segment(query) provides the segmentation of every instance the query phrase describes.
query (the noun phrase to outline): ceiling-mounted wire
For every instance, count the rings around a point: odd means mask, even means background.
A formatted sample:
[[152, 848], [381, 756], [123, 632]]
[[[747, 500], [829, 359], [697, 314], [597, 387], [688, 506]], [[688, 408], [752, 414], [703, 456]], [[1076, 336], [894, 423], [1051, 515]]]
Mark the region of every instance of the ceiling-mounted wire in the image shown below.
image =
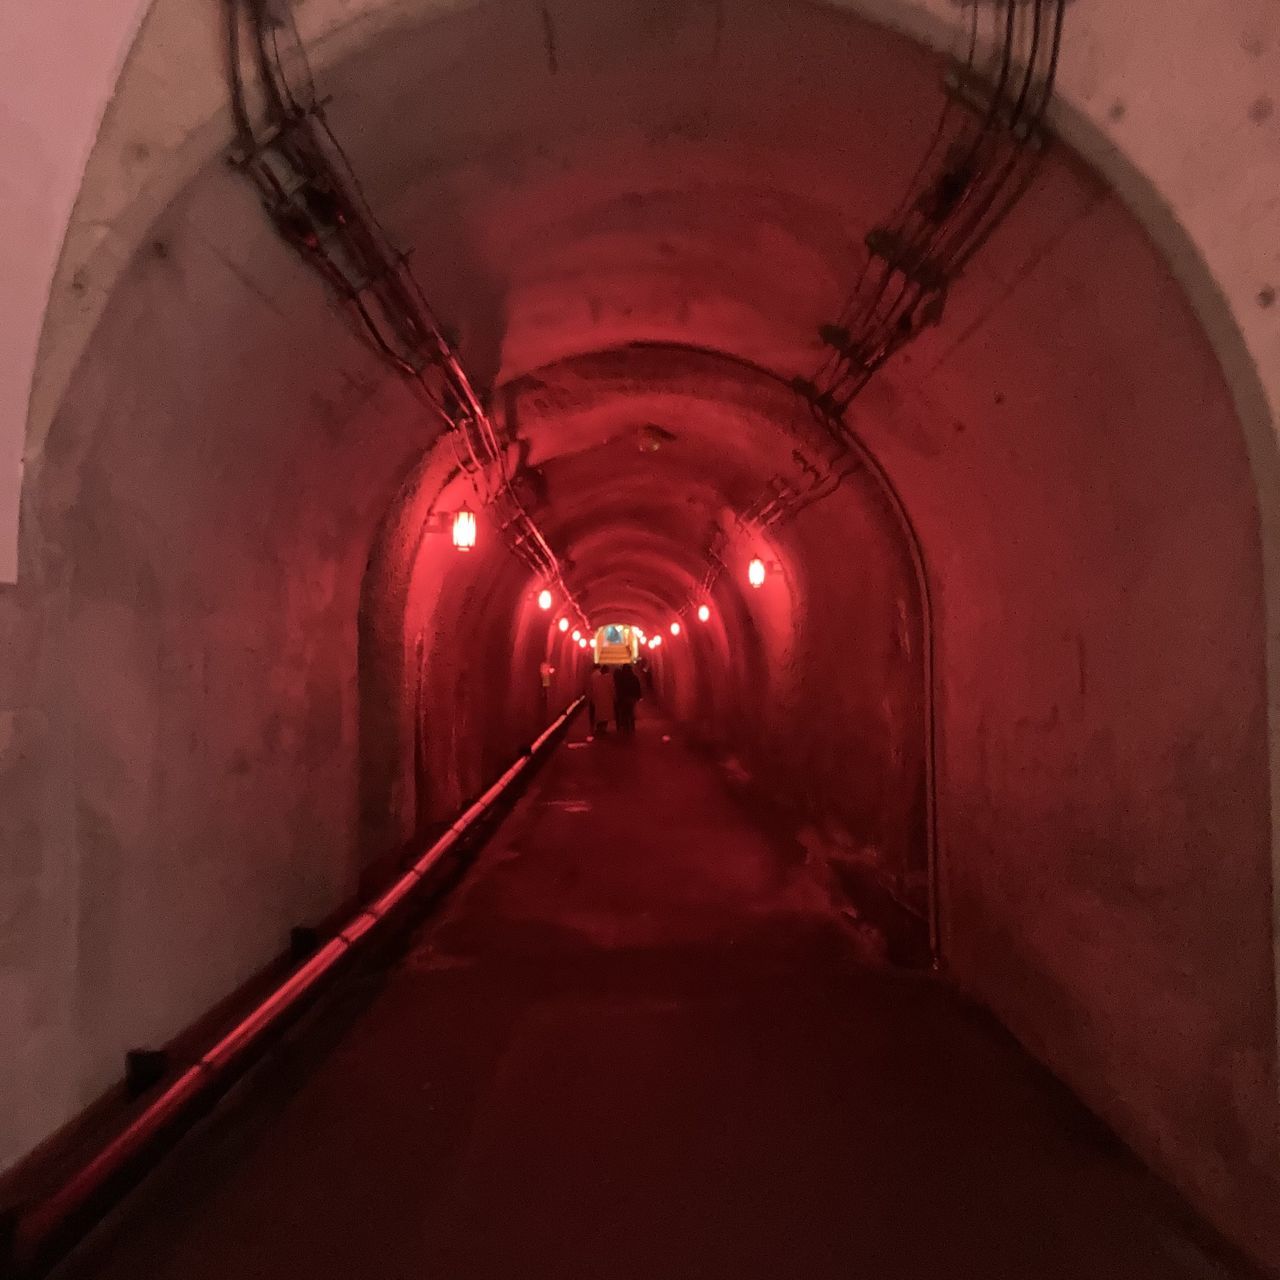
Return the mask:
[[[928, 326], [940, 321], [950, 287], [1025, 192], [1034, 177], [1043, 146], [1042, 127], [1056, 81], [1067, 0], [999, 0], [989, 5], [970, 0], [966, 58], [950, 76], [950, 90], [922, 160], [889, 218], [866, 235], [866, 255], [836, 322], [819, 331], [830, 353], [812, 379], [796, 379], [793, 384], [824, 429], [832, 456], [820, 459], [796, 458], [811, 482], [800, 489], [775, 476], [736, 518], [749, 527], [764, 529], [790, 521], [810, 505], [830, 495], [863, 464], [851, 446], [844, 418], [850, 404], [887, 360]], [[707, 593], [723, 573], [724, 532], [718, 527], [707, 550], [708, 567], [700, 590]], [[994, 75], [985, 85], [978, 64], [983, 9], [990, 9]], [[1018, 9], [1028, 11], [1027, 21], [1018, 24]]]
[[[237, 146], [231, 159], [254, 183], [277, 230], [320, 275], [345, 305], [355, 333], [408, 380], [448, 433], [460, 465], [472, 482], [479, 501], [490, 508], [509, 548], [585, 622], [585, 616], [567, 586], [560, 561], [515, 488], [504, 445], [454, 346], [435, 316], [420, 283], [374, 213], [354, 169], [326, 117], [289, 0], [226, 0], [228, 69]], [[254, 87], [263, 100], [256, 112], [244, 77], [246, 51], [255, 74]]]
[[[951, 284], [1012, 208], [1033, 177], [1041, 144], [1041, 127], [1056, 77], [1067, 0], [1000, 0], [992, 9], [995, 80], [983, 88], [977, 66], [980, 7], [972, 2], [968, 59], [953, 77], [954, 94], [949, 97], [924, 161], [891, 218], [866, 235], [867, 254], [855, 286], [837, 321], [822, 328], [822, 338], [832, 351], [814, 378], [796, 383], [827, 422], [836, 421], [883, 363], [926, 328], [940, 319]], [[955, 97], [986, 98], [977, 111], [955, 127]], [[1019, 7], [1028, 10], [1027, 22], [1017, 23]]]

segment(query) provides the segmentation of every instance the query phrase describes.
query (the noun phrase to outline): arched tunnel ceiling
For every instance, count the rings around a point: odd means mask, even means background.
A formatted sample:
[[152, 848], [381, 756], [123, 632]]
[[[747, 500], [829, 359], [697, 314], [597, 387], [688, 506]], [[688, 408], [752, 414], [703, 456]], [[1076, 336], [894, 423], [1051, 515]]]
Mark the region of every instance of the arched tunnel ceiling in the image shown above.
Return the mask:
[[[666, 538], [681, 569], [662, 592], [675, 605], [701, 574], [717, 493], [725, 508], [743, 510], [770, 477], [792, 470], [790, 434], [805, 414], [789, 393], [756, 394], [757, 437], [772, 444], [752, 454], [745, 436], [753, 365], [785, 378], [811, 372], [822, 359], [817, 326], [835, 313], [862, 256], [862, 236], [898, 201], [925, 147], [941, 106], [941, 62], [900, 37], [821, 7], [743, 6], [721, 34], [698, 6], [666, 11], [639, 44], [591, 5], [558, 8], [554, 56], [548, 53], [536, 15], [501, 3], [425, 24], [417, 39], [383, 38], [325, 76], [330, 114], [379, 216], [408, 247], [435, 306], [459, 334], [467, 367], [482, 385], [496, 381], [509, 425], [551, 488], [547, 529], [573, 570], [573, 589], [587, 593], [613, 554], [604, 535], [638, 523]], [[1057, 163], [1048, 166], [1039, 195], [1003, 237], [996, 260], [965, 282], [948, 327], [962, 332], [1101, 197], [1090, 182]], [[609, 370], [591, 373], [594, 417], [574, 410], [583, 356], [612, 352]], [[655, 428], [674, 437], [651, 455], [629, 446], [625, 436]], [[664, 405], [654, 389], [658, 374], [686, 381], [683, 405]], [[530, 377], [538, 385], [529, 416], [510, 394]]]
[[[1274, 1050], [1269, 900], [1246, 886], [1269, 883], [1262, 611], [1255, 492], [1231, 396], [1201, 330], [1160, 256], [1111, 192], [1063, 148], [1052, 149], [1026, 198], [952, 292], [942, 323], [892, 363], [855, 404], [849, 423], [890, 479], [923, 544], [938, 644], [943, 783], [950, 801], [952, 959], [1017, 1031], [1055, 1043], [1070, 1078], [1107, 1081], [1117, 1040], [1157, 1044], [1175, 1018], [1152, 995], [1176, 989], [1190, 1019], [1223, 1007], [1238, 1015], [1222, 1057], [1247, 1064]], [[412, 255], [413, 267], [530, 470], [520, 483], [586, 607], [656, 625], [700, 580], [709, 530], [776, 476], [803, 472], [822, 444], [788, 380], [819, 363], [818, 326], [835, 317], [870, 230], [900, 200], [942, 108], [942, 60], [902, 37], [817, 4], [742, 3], [719, 25], [716, 6], [565, 2], [549, 48], [536, 8], [506, 2], [468, 8], [370, 42], [323, 75], [330, 116], [381, 220]], [[74, 701], [85, 723], [88, 808], [127, 808], [123, 847], [146, 828], [149, 779], [119, 764], [152, 730], [133, 680], [174, 723], [171, 670], [152, 659], [182, 639], [239, 675], [241, 700], [279, 699], [320, 741], [347, 741], [360, 588], [379, 519], [417, 473], [424, 507], [457, 478], [439, 458], [418, 472], [436, 429], [396, 377], [361, 346], [219, 153], [147, 231], [81, 363], [30, 481], [30, 590], [68, 630], [40, 670], [55, 705]], [[869, 470], [775, 536], [789, 592], [757, 629], [763, 671], [791, 630], [839, 635], [859, 557], [865, 510], [882, 501]], [[490, 667], [535, 628], [526, 575], [489, 545], [422, 594], [417, 641], [447, 648], [456, 629]], [[1174, 1131], [1207, 1199], [1222, 1189], [1200, 1166], [1199, 1074], [1179, 1059], [1150, 1067], [1151, 1095], [1115, 1119], [1154, 1150]], [[1174, 849], [1194, 848], [1208, 830], [1231, 855], [1230, 874], [1170, 877], [1171, 913], [1086, 931], [1087, 912], [1120, 900]], [[1095, 1041], [1076, 1038], [1070, 966], [1082, 949], [1093, 972], [1126, 974]], [[442, 753], [506, 711], [468, 679]], [[313, 872], [316, 843], [339, 865], [342, 815], [277, 839]], [[1043, 843], [1092, 823], [1125, 851], [1124, 864]], [[874, 630], [889, 637], [898, 564], [879, 573]], [[301, 810], [337, 808], [344, 794], [316, 774]], [[339, 673], [316, 715], [317, 652]], [[1239, 1085], [1256, 1119], [1263, 1073]], [[1196, 991], [1178, 985], [1188, 953], [1199, 963]], [[1213, 921], [1237, 922], [1229, 957]], [[207, 974], [209, 1003], [235, 975]], [[221, 849], [271, 836], [230, 831]], [[274, 709], [266, 738], [291, 741]], [[458, 776], [447, 794], [460, 801], [474, 780]], [[284, 672], [253, 662], [279, 648]], [[824, 652], [833, 682], [844, 654]]]
[[[942, 62], [901, 37], [819, 6], [746, 5], [720, 35], [699, 7], [665, 10], [640, 43], [586, 4], [558, 8], [554, 58], [549, 55], [535, 14], [498, 3], [424, 24], [417, 38], [383, 38], [325, 75], [330, 114], [380, 217], [407, 247], [437, 309], [459, 333], [467, 366], [482, 385], [514, 386], [534, 371], [552, 397], [562, 370], [588, 353], [612, 351], [624, 365], [607, 385], [629, 430], [646, 426], [640, 403], [651, 373], [642, 343], [665, 346], [667, 367], [701, 383], [693, 411], [717, 437], [709, 461], [728, 465], [736, 425], [716, 405], [732, 380], [700, 355], [715, 350], [786, 377], [811, 372], [822, 359], [817, 327], [835, 314], [862, 257], [862, 238], [897, 203], [927, 143], [941, 105]], [[1060, 152], [1050, 157], [1033, 192], [955, 291], [942, 326], [891, 370], [855, 410], [854, 425], [885, 456], [894, 452], [928, 485], [931, 457], [954, 446], [967, 428], [984, 432], [990, 445], [1044, 431], [1067, 405], [1035, 406], [1035, 424], [1019, 420], [1047, 383], [1037, 367], [1035, 394], [1011, 403], [1005, 386], [1042, 361], [1045, 335], [1069, 334], [1073, 367], [1049, 371], [1071, 381], [1088, 365], [1105, 380], [1126, 364], [1108, 322], [1129, 327], [1107, 300], [1150, 287], [1151, 253], [1131, 265], [1110, 230], [1128, 220], [1095, 181]], [[510, 424], [550, 479], [555, 456], [577, 452], [572, 413]], [[594, 455], [608, 501], [595, 518], [625, 525], [627, 486], [637, 483], [635, 516], [645, 511], [641, 467], [618, 470], [613, 452]], [[257, 287], [288, 312], [317, 305], [285, 254], [266, 273], [249, 266]], [[715, 465], [709, 473], [731, 506], [777, 470], [756, 461], [736, 480]], [[1101, 450], [1114, 444], [1105, 414], [1080, 419], [1071, 407], [1069, 428], [1085, 456], [1082, 435], [1097, 427]], [[198, 232], [231, 261], [245, 253], [232, 237], [206, 214]], [[579, 501], [591, 464], [580, 461], [552, 505]], [[797, 409], [779, 404], [774, 418], [786, 430]], [[671, 533], [684, 547], [698, 531], [674, 524]], [[564, 556], [581, 562], [567, 523]]]
[[[904, 38], [823, 5], [736, 5], [729, 23], [701, 4], [609, 11], [582, 2], [559, 4], [553, 50], [534, 11], [510, 2], [465, 9], [374, 40], [323, 75], [329, 113], [379, 216], [406, 249], [437, 310], [459, 334], [465, 362], [545, 483], [539, 514], [587, 592], [604, 531], [639, 523], [671, 545], [680, 580], [693, 580], [715, 494], [731, 509], [787, 466], [806, 412], [782, 384], [820, 362], [819, 326], [836, 315], [870, 228], [898, 204], [943, 105], [942, 60]], [[1031, 191], [953, 291], [942, 323], [887, 368], [855, 406], [850, 422], [898, 485], [940, 583], [963, 606], [992, 585], [992, 564], [1006, 558], [1011, 582], [1034, 569], [1011, 558], [1019, 547], [1063, 579], [1072, 560], [1106, 561], [1110, 543], [1146, 500], [1151, 458], [1179, 461], [1165, 487], [1250, 489], [1239, 433], [1205, 342], [1158, 256], [1113, 196], [1061, 147], [1050, 152]], [[370, 361], [328, 309], [320, 286], [276, 240], [250, 190], [215, 159], [154, 226], [96, 339], [64, 418], [64, 453], [88, 448], [112, 399], [167, 416], [182, 401], [186, 508], [234, 509], [257, 477], [270, 491], [246, 500], [245, 527], [308, 503], [324, 511], [323, 538], [367, 537], [368, 512], [386, 504], [434, 429], [389, 371]], [[126, 395], [113, 386], [142, 315], [158, 322], [159, 377]], [[105, 475], [123, 492], [158, 482], [154, 450], [133, 440]], [[175, 551], [213, 537], [211, 522], [187, 517], [194, 529]], [[656, 428], [657, 451], [633, 450], [626, 438]], [[670, 474], [671, 501], [655, 516], [657, 477]], [[663, 403], [662, 381], [684, 387]]]
[[[797, 446], [817, 444], [818, 426], [789, 387], [756, 367], [711, 352], [671, 346], [647, 345], [591, 355], [531, 374], [510, 384], [504, 399], [508, 422], [531, 440], [529, 460], [543, 475], [544, 529], [554, 545], [569, 549], [568, 577], [582, 588], [580, 602], [595, 617], [596, 599], [603, 593], [609, 608], [633, 610], [642, 625], [659, 626], [693, 598], [708, 567], [707, 552], [718, 530], [732, 530], [736, 514], [746, 512], [771, 478], [782, 477], [802, 487], [804, 478], [794, 456]], [[651, 613], [655, 596], [665, 612]]]
[[[1265, 356], [1274, 340], [1255, 297], [1272, 237], [1256, 202], [1277, 159], [1265, 128], [1241, 129], [1238, 113], [1254, 88], [1249, 120], [1261, 124], [1269, 99], [1255, 95], [1269, 87], [1280, 48], [1266, 0], [1249, 0], [1227, 17], [1204, 0], [1160, 13], [1160, 39], [1147, 39], [1145, 7], [1121, 14], [1102, 0], [1074, 0], [1059, 81], [1062, 99], [1059, 122], [1143, 211], [1206, 312], [1215, 310], [1208, 278], [1196, 284], [1194, 253], [1167, 217], [1171, 209], [1224, 289], [1236, 323], [1245, 331], [1264, 381], [1275, 386]], [[64, 110], [36, 121], [41, 139], [53, 128], [71, 132], [43, 158], [62, 188], [71, 182], [98, 119], [94, 101], [144, 9], [148, 18], [107, 119], [71, 228], [51, 307], [32, 404], [32, 449], [39, 450], [72, 361], [133, 237], [144, 229], [130, 203], [156, 210], [174, 189], [173, 176], [185, 172], [227, 132], [222, 121], [207, 121], [226, 102], [214, 9], [189, 10], [187, 0], [104, 0], [92, 26], [62, 31], [58, 50], [40, 49], [51, 73], [30, 86], [23, 77], [10, 78], [16, 125], [32, 108], [23, 95], [45, 93], [61, 79]], [[307, 34], [323, 46], [325, 60], [360, 46], [370, 35], [472, 6], [469, 0], [311, 0], [298, 15]], [[850, 6], [942, 48], [961, 40], [960, 10], [945, 0], [851, 0]], [[559, 6], [544, 6], [542, 29], [518, 33], [543, 38], [551, 62], [556, 61]], [[61, 22], [59, 1], [23, 23], [17, 39], [40, 44], [42, 24]], [[719, 6], [691, 4], [721, 44], [725, 14]], [[482, 64], [489, 48], [456, 41], [459, 56]], [[607, 25], [627, 31], [630, 12], [625, 4], [612, 6]], [[43, 239], [59, 236], [64, 219], [59, 207]], [[43, 296], [49, 289], [36, 283], [44, 255], [37, 252], [30, 282]], [[1220, 92], [1225, 69], [1243, 97]], [[651, 32], [672, 26], [640, 15]], [[1180, 140], [1200, 138], [1193, 157]], [[199, 142], [173, 152], [179, 139]], [[1216, 316], [1215, 336], [1227, 347]], [[26, 219], [25, 201], [14, 213]]]
[[717, 49], [714, 28], [700, 9], [671, 8], [649, 41], [632, 42], [593, 5], [558, 10], [554, 73], [550, 69], [536, 13], [500, 4], [429, 27], [421, 44], [390, 38], [329, 76], [334, 127], [358, 149], [361, 176], [379, 213], [414, 252], [438, 305], [459, 327], [475, 377], [503, 381], [564, 359], [637, 341], [682, 342], [726, 351], [775, 369], [807, 370], [817, 356], [817, 318], [835, 314], [862, 256], [861, 237], [901, 197], [938, 115], [941, 63], [887, 32], [825, 10], [754, 4], [738, 8]]
[[[465, 9], [373, 41], [323, 75], [330, 116], [378, 215], [403, 246], [480, 384], [493, 380], [495, 412], [539, 475], [533, 504], [584, 594], [637, 524], [646, 530], [650, 573], [661, 542], [670, 549], [671, 573], [635, 587], [672, 601], [697, 578], [715, 498], [741, 511], [754, 488], [799, 467], [814, 425], [785, 382], [821, 361], [818, 327], [837, 313], [870, 228], [897, 206], [944, 105], [941, 59], [900, 36], [821, 5], [744, 3], [721, 28], [709, 7], [680, 5], [611, 19], [577, 0], [559, 6], [553, 53], [532, 10], [506, 2]], [[1203, 337], [1154, 249], [1112, 195], [1062, 148], [1052, 149], [1026, 197], [952, 292], [941, 324], [890, 364], [855, 405], [849, 423], [885, 466], [922, 538], [942, 604], [971, 628], [984, 595], [1055, 581], [1061, 606], [1092, 590], [1098, 565], [1121, 585], [1127, 571], [1111, 547], [1148, 503], [1148, 531], [1169, 530], [1160, 563], [1171, 566], [1188, 532], [1150, 497], [1152, 464], [1177, 469], [1162, 485], [1210, 508], [1251, 491], [1240, 433]], [[167, 466], [183, 472], [176, 554], [221, 556], [237, 537], [250, 545], [266, 511], [286, 522], [305, 506], [295, 539], [362, 540], [435, 429], [395, 376], [361, 350], [304, 267], [278, 242], [248, 187], [217, 158], [153, 227], [96, 338], [62, 420], [62, 456], [119, 441], [122, 453], [88, 477], [142, 500]], [[146, 323], [157, 325], [158, 376], [127, 390], [129, 353]], [[1248, 575], [1257, 545], [1222, 531], [1224, 555]], [[124, 403], [149, 424], [150, 441], [129, 421], [104, 423]], [[245, 509], [226, 534], [205, 514]]]
[[[817, 326], [835, 315], [859, 264], [865, 232], [894, 208], [923, 152], [941, 105], [942, 60], [897, 35], [821, 5], [745, 4], [724, 24], [709, 5], [674, 5], [638, 16], [579, 3], [557, 5], [552, 44], [536, 12], [501, 3], [467, 8], [379, 38], [324, 73], [329, 112], [380, 217], [407, 248], [436, 308], [460, 334], [467, 366], [480, 384], [514, 385], [536, 370], [554, 395], [557, 368], [587, 354], [654, 342], [676, 349], [716, 350], [786, 377], [810, 373], [822, 358]], [[957, 443], [958, 432], [1021, 412], [998, 383], [1042, 356], [1041, 335], [1061, 330], [1094, 345], [1100, 374], [1125, 363], [1106, 327], [1132, 304], [1125, 287], [1134, 270], [1100, 232], [1128, 220], [1093, 178], [1058, 151], [1011, 222], [954, 291], [943, 325], [881, 378], [858, 408], [853, 425], [886, 458], [898, 451], [912, 467]], [[282, 367], [281, 318], [300, 361], [291, 384], [315, 383], [311, 344], [292, 341], [321, 300], [290, 257], [260, 243], [270, 232], [248, 196], [220, 173], [202, 180], [175, 209], [178, 225], [228, 268], [220, 292], [231, 304], [248, 289], [269, 300], [269, 313], [246, 299]], [[543, 435], [513, 423], [535, 465], [576, 448], [567, 424]], [[1140, 248], [1136, 287], [1147, 290], [1153, 257], [1130, 225], [1125, 235]], [[633, 379], [617, 378], [615, 394], [631, 400], [646, 377], [640, 359]], [[1104, 449], [1112, 438], [1101, 417], [1072, 418], [1073, 433], [1097, 426]], [[987, 320], [1028, 311], [1004, 332]], [[699, 399], [712, 415], [717, 392], [707, 383]], [[329, 396], [326, 417], [347, 412]]]

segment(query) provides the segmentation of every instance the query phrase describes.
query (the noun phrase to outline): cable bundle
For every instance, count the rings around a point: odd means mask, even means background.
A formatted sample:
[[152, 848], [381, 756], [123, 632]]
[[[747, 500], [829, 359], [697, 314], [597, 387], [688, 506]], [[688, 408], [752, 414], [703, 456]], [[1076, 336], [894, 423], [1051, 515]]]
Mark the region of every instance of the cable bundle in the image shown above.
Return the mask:
[[[491, 508], [503, 539], [538, 578], [555, 587], [586, 626], [584, 618], [564, 580], [561, 563], [517, 493], [508, 462], [508, 450], [464, 368], [456, 347], [437, 319], [415, 275], [374, 214], [348, 158], [329, 125], [288, 0], [227, 0], [229, 68], [237, 142], [231, 161], [255, 183], [265, 209], [282, 237], [320, 274], [354, 320], [356, 333], [406, 378], [448, 431], [461, 467], [470, 477], [481, 502]], [[256, 76], [251, 89], [245, 78], [245, 52]]]

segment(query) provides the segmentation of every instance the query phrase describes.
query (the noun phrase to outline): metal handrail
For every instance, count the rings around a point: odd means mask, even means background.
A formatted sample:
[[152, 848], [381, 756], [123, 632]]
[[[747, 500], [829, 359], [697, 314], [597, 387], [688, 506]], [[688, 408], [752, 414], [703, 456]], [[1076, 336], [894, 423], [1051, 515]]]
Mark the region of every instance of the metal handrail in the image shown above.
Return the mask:
[[357, 912], [355, 916], [173, 1081], [119, 1132], [48, 1194], [34, 1203], [18, 1209], [9, 1226], [6, 1256], [0, 1258], [0, 1275], [23, 1279], [45, 1274], [179, 1138], [199, 1116], [206, 1114], [281, 1032], [310, 1003], [356, 949], [378, 933], [394, 911], [412, 897], [427, 876], [487, 815], [562, 731], [586, 700], [577, 697], [521, 755], [390, 887]]

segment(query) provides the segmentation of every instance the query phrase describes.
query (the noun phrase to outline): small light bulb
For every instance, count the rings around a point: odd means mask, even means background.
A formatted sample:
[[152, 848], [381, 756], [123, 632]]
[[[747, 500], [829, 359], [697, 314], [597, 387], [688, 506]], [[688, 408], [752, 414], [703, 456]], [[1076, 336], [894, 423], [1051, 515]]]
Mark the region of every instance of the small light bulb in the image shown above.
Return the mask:
[[572, 633], [572, 639], [577, 642], [582, 640], [582, 635], [580, 629], [575, 629]]
[[698, 620], [704, 623], [708, 621], [710, 617], [710, 608], [705, 604], [701, 604], [697, 611]]
[[476, 515], [465, 506], [455, 514], [452, 527], [452, 538], [453, 544], [457, 550], [465, 552], [475, 547], [476, 543], [477, 530]]
[[764, 584], [766, 576], [766, 569], [763, 559], [756, 557], [750, 561], [748, 569], [748, 579], [751, 586], [758, 589]]
[[550, 609], [553, 602], [552, 594], [549, 589], [544, 588], [540, 592], [537, 598], [537, 603], [539, 608], [545, 611]]
[[681, 626], [679, 622], [672, 622], [670, 626], [670, 632], [673, 637], [679, 636], [681, 632]]
[[558, 623], [558, 628], [561, 633], [568, 631], [569, 627], [569, 622], [567, 618], [561, 618]]

